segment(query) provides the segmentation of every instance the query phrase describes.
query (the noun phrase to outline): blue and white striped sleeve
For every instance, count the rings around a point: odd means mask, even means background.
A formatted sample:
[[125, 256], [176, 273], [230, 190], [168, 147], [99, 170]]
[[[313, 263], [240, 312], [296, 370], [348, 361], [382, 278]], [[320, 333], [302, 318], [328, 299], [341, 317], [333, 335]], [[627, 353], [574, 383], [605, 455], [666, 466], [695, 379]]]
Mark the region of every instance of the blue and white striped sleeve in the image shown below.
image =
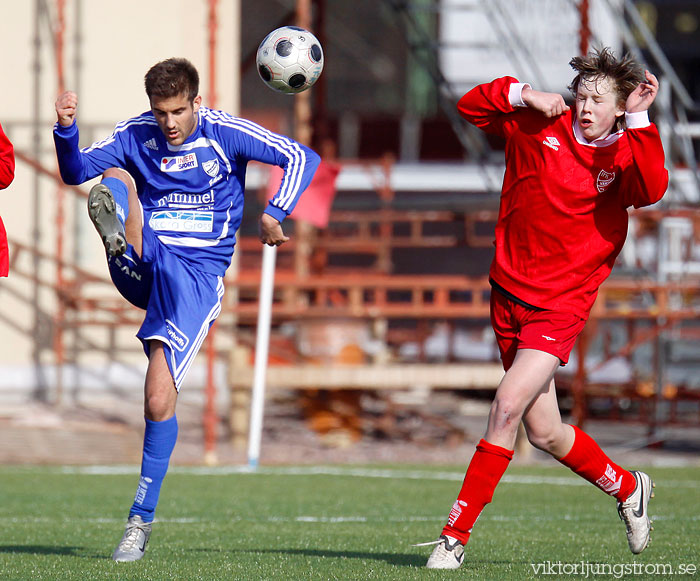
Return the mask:
[[279, 189], [270, 201], [264, 212], [281, 222], [292, 212], [298, 200], [311, 181], [320, 162], [319, 155], [309, 148], [288, 137], [274, 133], [253, 122], [239, 118], [232, 118], [232, 125], [237, 131], [234, 137], [238, 154], [244, 158], [278, 166], [284, 169], [284, 175]]
[[76, 122], [65, 128], [56, 122], [53, 134], [60, 174], [65, 183], [71, 185], [78, 185], [101, 174], [110, 167], [124, 167], [125, 162], [123, 148], [121, 142], [117, 137], [116, 131], [110, 137], [83, 150], [79, 149], [79, 132]]

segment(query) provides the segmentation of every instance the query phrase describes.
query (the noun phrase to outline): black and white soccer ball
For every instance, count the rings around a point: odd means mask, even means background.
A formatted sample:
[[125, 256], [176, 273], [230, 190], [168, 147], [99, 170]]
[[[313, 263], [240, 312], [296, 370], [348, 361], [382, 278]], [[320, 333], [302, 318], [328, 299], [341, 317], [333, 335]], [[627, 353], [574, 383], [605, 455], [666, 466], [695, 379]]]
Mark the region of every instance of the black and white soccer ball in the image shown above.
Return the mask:
[[324, 61], [323, 51], [320, 42], [311, 32], [302, 28], [293, 26], [284, 26], [273, 31], [265, 37], [258, 49], [256, 59], [258, 73], [267, 86], [276, 91], [289, 94], [299, 93], [311, 87], [318, 79], [323, 69]]

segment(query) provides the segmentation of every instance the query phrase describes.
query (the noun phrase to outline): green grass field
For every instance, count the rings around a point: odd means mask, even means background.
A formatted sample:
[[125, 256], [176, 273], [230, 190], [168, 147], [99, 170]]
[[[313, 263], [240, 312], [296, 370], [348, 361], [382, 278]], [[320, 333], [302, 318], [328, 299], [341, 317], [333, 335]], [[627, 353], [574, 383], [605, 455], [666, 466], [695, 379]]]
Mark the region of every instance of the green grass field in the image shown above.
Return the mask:
[[432, 571], [423, 568], [431, 548], [410, 546], [414, 543], [432, 540], [438, 536], [460, 484], [464, 467], [336, 467], [262, 468], [255, 474], [233, 469], [172, 468], [165, 482], [152, 537], [145, 558], [137, 563], [115, 564], [109, 557], [119, 539], [137, 481], [136, 468], [0, 467], [0, 579], [28, 580], [179, 579], [185, 580], [332, 579], [423, 579], [454, 578], [499, 580], [581, 578], [582, 574], [556, 575], [573, 571], [572, 567], [616, 567], [609, 575], [589, 573], [589, 579], [621, 578], [623, 566], [637, 564], [638, 575], [624, 575], [628, 579], [669, 579], [652, 571], [673, 572], [670, 578], [685, 579], [700, 578], [686, 572], [700, 566], [700, 468], [656, 468], [648, 470], [658, 484], [650, 512], [655, 521], [652, 545], [639, 557], [628, 552], [623, 525], [618, 518], [613, 500], [561, 467], [511, 467], [476, 526], [462, 567], [458, 572]]

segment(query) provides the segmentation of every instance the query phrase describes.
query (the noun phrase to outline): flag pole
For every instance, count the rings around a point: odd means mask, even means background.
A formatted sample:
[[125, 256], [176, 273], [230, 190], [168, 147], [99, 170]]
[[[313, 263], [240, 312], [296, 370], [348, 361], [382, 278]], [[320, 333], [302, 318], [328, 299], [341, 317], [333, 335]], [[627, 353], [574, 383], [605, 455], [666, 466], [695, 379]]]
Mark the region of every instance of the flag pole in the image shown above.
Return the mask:
[[248, 444], [248, 464], [250, 468], [257, 468], [259, 461], [262, 431], [265, 391], [266, 370], [268, 361], [269, 343], [274, 283], [275, 266], [277, 246], [263, 245], [263, 253], [256, 340], [250, 426]]

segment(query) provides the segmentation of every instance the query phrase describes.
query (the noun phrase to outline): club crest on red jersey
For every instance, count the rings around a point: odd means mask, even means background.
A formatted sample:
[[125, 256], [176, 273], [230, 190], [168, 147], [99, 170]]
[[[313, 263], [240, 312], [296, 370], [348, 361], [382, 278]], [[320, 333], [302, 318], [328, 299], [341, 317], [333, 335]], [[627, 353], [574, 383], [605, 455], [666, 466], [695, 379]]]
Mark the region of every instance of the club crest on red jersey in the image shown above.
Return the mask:
[[602, 193], [607, 190], [607, 189], [614, 180], [616, 174], [613, 172], [606, 172], [605, 170], [601, 170], [597, 178], [596, 183], [596, 187], [599, 192]]

